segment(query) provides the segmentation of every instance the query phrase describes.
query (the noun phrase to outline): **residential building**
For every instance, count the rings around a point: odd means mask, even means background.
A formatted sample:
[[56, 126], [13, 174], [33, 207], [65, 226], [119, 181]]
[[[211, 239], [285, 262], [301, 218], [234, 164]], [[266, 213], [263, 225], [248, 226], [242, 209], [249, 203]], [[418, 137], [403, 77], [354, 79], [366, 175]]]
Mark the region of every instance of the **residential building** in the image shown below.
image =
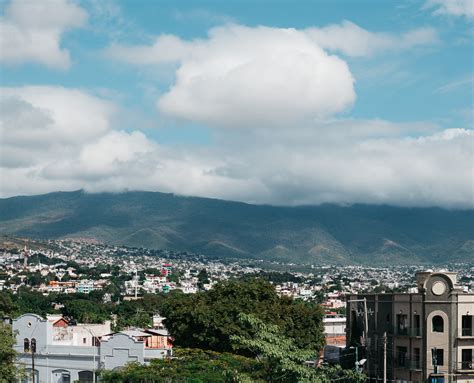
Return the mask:
[[347, 346], [357, 348], [360, 356], [367, 360], [364, 366], [370, 378], [382, 379], [384, 368], [384, 334], [386, 334], [386, 368], [388, 380], [398, 382], [474, 382], [473, 354], [474, 350], [473, 316], [474, 312], [474, 294], [465, 292], [457, 282], [457, 274], [453, 272], [441, 272], [425, 271], [416, 273], [417, 292], [409, 293], [385, 293], [347, 296]]
[[326, 345], [330, 345], [345, 346], [346, 342], [346, 317], [337, 316], [325, 316], [323, 319], [324, 330]]
[[16, 343], [13, 347], [18, 354], [18, 362], [25, 367], [27, 376], [23, 382], [28, 383], [32, 381], [33, 373], [35, 377], [35, 383], [52, 383], [93, 382], [95, 374], [98, 369], [105, 369], [110, 370], [124, 366], [128, 362], [148, 363], [151, 359], [164, 358], [171, 355], [172, 346], [168, 339], [166, 330], [147, 330], [135, 329], [111, 334], [110, 321], [103, 324], [72, 324], [64, 318], [52, 316], [45, 319], [35, 314], [25, 314], [13, 320], [13, 331], [16, 337]]

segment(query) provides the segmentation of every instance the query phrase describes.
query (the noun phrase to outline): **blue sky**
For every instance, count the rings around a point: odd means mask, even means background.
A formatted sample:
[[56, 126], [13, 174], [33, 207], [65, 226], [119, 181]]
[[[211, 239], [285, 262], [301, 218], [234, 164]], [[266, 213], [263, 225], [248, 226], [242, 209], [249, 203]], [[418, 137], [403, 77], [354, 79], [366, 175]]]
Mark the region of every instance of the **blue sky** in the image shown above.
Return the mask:
[[262, 203], [290, 205], [321, 203], [384, 203], [408, 206], [472, 207], [474, 203], [473, 137], [474, 65], [473, 36], [474, 4], [468, 0], [344, 1], [122, 1], [10, 0], [1, 2], [2, 51], [1, 55], [2, 115], [2, 177], [16, 180], [1, 188], [2, 196], [84, 188], [90, 191], [153, 190]]

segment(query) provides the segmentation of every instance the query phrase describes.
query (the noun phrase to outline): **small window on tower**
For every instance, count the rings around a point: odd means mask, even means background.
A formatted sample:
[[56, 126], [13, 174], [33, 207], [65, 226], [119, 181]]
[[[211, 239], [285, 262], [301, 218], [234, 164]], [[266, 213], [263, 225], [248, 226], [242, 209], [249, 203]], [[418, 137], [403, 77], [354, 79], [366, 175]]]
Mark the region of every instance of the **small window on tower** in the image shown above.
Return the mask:
[[442, 317], [438, 315], [437, 315], [433, 317], [432, 322], [432, 331], [435, 332], [440, 332], [440, 333], [444, 332], [444, 321]]

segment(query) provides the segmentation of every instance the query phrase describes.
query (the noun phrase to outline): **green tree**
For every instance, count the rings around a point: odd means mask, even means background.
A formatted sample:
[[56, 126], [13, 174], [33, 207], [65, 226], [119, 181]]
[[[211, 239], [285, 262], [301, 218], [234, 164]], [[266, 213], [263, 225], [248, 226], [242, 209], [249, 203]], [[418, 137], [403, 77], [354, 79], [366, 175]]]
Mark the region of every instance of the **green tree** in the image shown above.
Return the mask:
[[14, 317], [13, 316], [16, 311], [17, 311], [17, 307], [14, 303], [11, 296], [11, 293], [10, 293], [6, 291], [1, 291], [0, 294], [0, 316]]
[[304, 362], [311, 359], [315, 359], [316, 355], [314, 351], [301, 349], [297, 347], [293, 339], [283, 336], [280, 328], [276, 325], [268, 325], [253, 315], [243, 313], [239, 315], [239, 319], [242, 323], [250, 328], [249, 334], [244, 336], [238, 335], [232, 335], [230, 338], [233, 343], [235, 349], [245, 349], [250, 351], [265, 368], [268, 380], [271, 382], [294, 382], [309, 381], [314, 375], [313, 370], [305, 366]]
[[175, 339], [175, 344], [182, 347], [208, 349], [223, 352], [233, 352], [230, 335], [245, 335], [248, 331], [238, 319], [240, 313], [252, 313], [265, 322], [278, 325], [286, 336], [293, 338], [300, 346], [318, 350], [324, 345], [322, 322], [323, 312], [318, 305], [300, 302], [287, 298], [279, 298], [274, 288], [269, 282], [259, 279], [243, 281], [233, 280], [219, 283], [209, 291], [188, 295], [175, 291], [169, 294], [168, 299], [164, 302], [160, 313], [166, 317], [165, 325]]
[[305, 362], [310, 360], [314, 361], [318, 358], [318, 354], [311, 350], [300, 348], [293, 339], [282, 335], [281, 329], [275, 325], [268, 325], [253, 315], [249, 314], [240, 314], [239, 318], [242, 323], [250, 328], [249, 335], [243, 336], [235, 335], [231, 336], [231, 341], [234, 342], [234, 348], [238, 349], [243, 348], [249, 350], [256, 358], [264, 370], [267, 381], [277, 383], [309, 382], [316, 383], [330, 383], [336, 381], [346, 383], [361, 383], [365, 381], [365, 375], [349, 370], [344, 370], [338, 366], [334, 367], [310, 368], [305, 366]]
[[51, 300], [52, 296], [45, 296], [39, 292], [30, 290], [28, 287], [21, 287], [15, 297], [15, 302], [18, 307], [18, 311], [14, 314], [20, 315], [26, 313], [34, 313], [43, 316], [54, 311], [51, 304]]
[[110, 316], [106, 309], [106, 306], [97, 303], [90, 300], [82, 299], [76, 299], [65, 303], [65, 306], [62, 310], [63, 315], [75, 318], [78, 322], [87, 323], [102, 323], [110, 317]]
[[0, 322], [0, 383], [12, 383], [17, 382], [22, 375], [22, 371], [15, 363], [16, 357], [16, 353], [13, 347], [15, 340], [12, 331], [11, 326], [5, 324]]
[[210, 282], [208, 274], [206, 269], [205, 268], [201, 270], [200, 271], [197, 276], [198, 279], [197, 286], [200, 290], [203, 290], [204, 286], [204, 284], [208, 284]]
[[173, 359], [165, 360], [153, 359], [150, 364], [145, 366], [137, 363], [128, 364], [125, 368], [119, 371], [105, 371], [101, 373], [101, 381], [105, 383], [124, 383], [143, 382], [166, 383], [181, 383], [185, 382], [192, 383], [257, 383], [264, 382], [264, 375], [257, 362], [253, 359], [227, 353], [221, 353], [196, 349], [177, 349]]

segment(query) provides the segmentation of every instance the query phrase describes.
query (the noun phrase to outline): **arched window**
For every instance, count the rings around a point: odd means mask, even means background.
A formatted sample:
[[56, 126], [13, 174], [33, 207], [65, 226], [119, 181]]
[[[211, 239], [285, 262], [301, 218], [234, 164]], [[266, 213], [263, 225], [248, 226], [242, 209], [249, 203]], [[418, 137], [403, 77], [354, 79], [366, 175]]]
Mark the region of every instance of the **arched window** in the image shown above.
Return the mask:
[[30, 343], [28, 338], [24, 338], [24, 352], [29, 352], [30, 350]]
[[93, 372], [91, 371], [82, 371], [78, 373], [79, 381], [81, 383], [92, 383], [93, 381]]
[[438, 315], [437, 315], [432, 318], [432, 331], [435, 332], [444, 332], [444, 321], [442, 317]]

